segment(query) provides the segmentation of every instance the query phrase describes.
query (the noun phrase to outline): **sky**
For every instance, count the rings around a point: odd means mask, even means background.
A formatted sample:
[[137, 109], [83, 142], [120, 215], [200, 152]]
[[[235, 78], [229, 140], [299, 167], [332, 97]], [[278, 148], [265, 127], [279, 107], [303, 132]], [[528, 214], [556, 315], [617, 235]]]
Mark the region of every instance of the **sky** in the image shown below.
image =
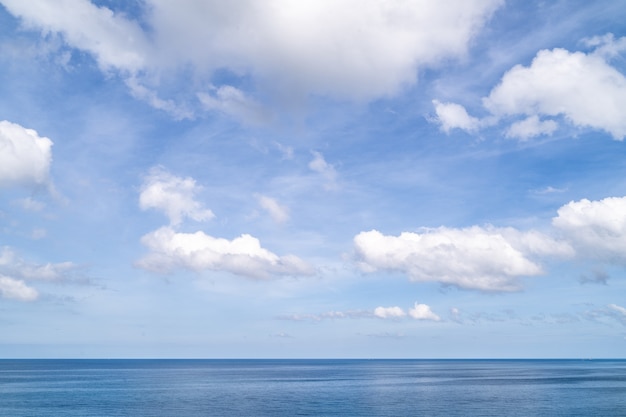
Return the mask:
[[626, 352], [626, 10], [622, 1], [382, 0], [179, 0], [0, 0], [0, 357], [263, 358], [618, 358]]

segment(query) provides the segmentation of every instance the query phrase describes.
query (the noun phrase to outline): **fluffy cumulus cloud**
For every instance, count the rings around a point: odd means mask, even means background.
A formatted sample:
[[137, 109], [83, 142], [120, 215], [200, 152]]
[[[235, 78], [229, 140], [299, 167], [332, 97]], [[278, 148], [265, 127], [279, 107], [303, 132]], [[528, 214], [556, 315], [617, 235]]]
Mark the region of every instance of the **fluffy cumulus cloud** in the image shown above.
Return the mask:
[[[609, 264], [626, 265], [626, 197], [611, 197], [594, 201], [586, 199], [571, 202], [558, 209], [557, 214], [552, 220], [550, 235], [534, 230], [523, 231], [510, 227], [482, 227], [476, 226], [460, 229], [442, 227], [418, 233], [405, 232], [397, 236], [387, 236], [375, 230], [359, 233], [354, 239], [355, 254], [357, 263], [363, 272], [394, 271], [406, 274], [411, 280], [421, 282], [430, 281], [461, 288], [485, 291], [513, 291], [521, 289], [519, 277], [540, 275], [543, 271], [539, 261], [548, 259], [557, 260], [577, 259]], [[579, 278], [581, 283], [607, 284], [609, 276], [603, 269], [596, 267], [591, 276], [583, 275]], [[380, 317], [386, 310], [380, 310]]]
[[558, 48], [551, 50], [543, 50], [538, 53], [529, 67], [517, 66], [508, 71], [503, 77], [501, 82], [484, 101], [485, 107], [497, 115], [515, 115], [519, 114], [530, 115], [563, 116], [574, 125], [601, 129], [611, 134], [615, 139], [622, 140], [626, 134], [626, 77], [606, 62], [602, 55], [573, 52]]
[[17, 185], [34, 186], [50, 186], [49, 172], [52, 159], [51, 147], [53, 142], [45, 137], [40, 137], [35, 130], [25, 128], [17, 124], [6, 121], [0, 121], [0, 186], [13, 186]]
[[557, 215], [552, 221], [553, 226], [561, 231], [564, 235], [578, 251], [581, 256], [622, 264], [626, 264], [626, 197], [610, 197], [596, 201], [592, 201], [585, 199], [578, 201], [573, 201], [563, 206], [558, 210]]
[[140, 208], [144, 210], [149, 209], [155, 209], [163, 212], [169, 217], [171, 225], [178, 225], [186, 218], [198, 221], [203, 221], [211, 219], [214, 215], [211, 210], [204, 208], [202, 204], [195, 200], [195, 194], [202, 189], [196, 184], [195, 180], [189, 177], [183, 178], [175, 176], [162, 168], [158, 167], [151, 170], [149, 174], [145, 177], [141, 190], [139, 200]]
[[[262, 247], [258, 239], [248, 234], [244, 234], [232, 240], [211, 236], [202, 231], [191, 233], [178, 232], [178, 228], [184, 218], [200, 221], [214, 217], [213, 213], [204, 207], [195, 199], [195, 195], [200, 189], [193, 178], [179, 178], [160, 167], [152, 169], [146, 177], [140, 193], [139, 203], [142, 209], [154, 208], [163, 211], [170, 219], [170, 224], [142, 236], [141, 243], [151, 251], [136, 263], [140, 268], [159, 273], [169, 273], [179, 269], [198, 271], [210, 270], [217, 271], [224, 271], [243, 276], [263, 279], [281, 275], [294, 276], [311, 275], [315, 272], [308, 263], [293, 255], [279, 256]], [[288, 210], [270, 197], [257, 195], [259, 203], [277, 223], [288, 220]]]
[[[611, 65], [610, 60], [626, 50], [626, 38], [615, 39], [611, 34], [603, 37], [588, 40], [586, 44], [597, 47], [592, 53], [572, 52], [559, 48], [539, 51], [529, 66], [517, 65], [505, 73], [500, 82], [483, 101], [483, 105], [491, 114], [490, 118], [503, 119], [524, 117], [512, 124], [506, 131], [506, 136], [523, 140], [540, 135], [551, 135], [559, 126], [553, 118], [563, 118], [574, 126], [603, 130], [617, 140], [623, 140], [626, 135], [626, 76]], [[471, 132], [487, 120], [470, 117], [462, 106], [453, 104], [444, 104], [434, 101], [439, 121], [444, 130], [459, 128]]]
[[437, 120], [441, 125], [442, 130], [447, 133], [456, 128], [472, 132], [476, 131], [483, 123], [480, 119], [470, 116], [464, 107], [455, 103], [443, 103], [437, 100], [432, 100], [435, 107]]
[[427, 230], [423, 233], [402, 233], [398, 236], [387, 236], [375, 230], [360, 233], [353, 239], [358, 264], [364, 272], [373, 272], [378, 270], [397, 271], [407, 274], [413, 281], [431, 281], [467, 289], [486, 291], [515, 291], [521, 288], [518, 279], [525, 276], [534, 276], [543, 273], [541, 266], [529, 257], [533, 255], [568, 255], [571, 250], [568, 245], [537, 232], [521, 232], [511, 228], [500, 229], [491, 227], [474, 227], [459, 229], [441, 227]]
[[[68, 45], [91, 54], [104, 71], [116, 70], [132, 81], [133, 91], [157, 107], [182, 115], [171, 102], [147, 91], [146, 86], [159, 90], [158, 80], [169, 79], [160, 75], [192, 70], [198, 79], [210, 80], [216, 70], [227, 70], [236, 76], [250, 77], [261, 91], [285, 95], [317, 94], [352, 100], [367, 100], [396, 93], [403, 85], [415, 83], [419, 67], [437, 65], [443, 59], [459, 57], [465, 53], [470, 41], [503, 0], [450, 0], [444, 4], [425, 0], [406, 2], [390, 2], [382, 0], [275, 0], [265, 1], [239, 0], [226, 2], [198, 0], [148, 0], [141, 3], [142, 14], [139, 18], [97, 6], [88, 0], [34, 1], [0, 0], [9, 12], [22, 19], [26, 26], [47, 33], [59, 33]], [[245, 118], [256, 112], [254, 102], [240, 94], [232, 85], [200, 97], [205, 107], [231, 113], [244, 113]]]
[[438, 315], [434, 313], [428, 305], [424, 304], [415, 303], [414, 307], [409, 310], [409, 316], [417, 320], [424, 320], [439, 321], [442, 319]]
[[443, 58], [458, 56], [465, 52], [468, 42], [501, 1], [455, 1], [451, 4], [442, 5], [423, 0], [412, 2], [389, 2], [374, 0], [305, 0], [301, 1], [275, 0], [260, 3], [249, 0], [229, 2], [187, 0], [174, 3], [164, 0], [153, 0], [148, 3], [151, 9], [150, 18], [159, 46], [170, 55], [203, 69], [230, 68], [242, 72], [251, 72], [258, 80], [270, 83], [282, 91], [308, 89], [302, 93], [326, 94], [351, 99], [367, 99], [395, 92], [402, 84], [414, 82], [418, 66], [435, 64]]
[[180, 233], [169, 227], [163, 227], [142, 237], [141, 241], [151, 252], [137, 262], [138, 266], [151, 271], [163, 273], [180, 268], [198, 271], [206, 270], [225, 271], [252, 278], [259, 278], [264, 279], [276, 275], [300, 276], [313, 274], [313, 269], [309, 264], [297, 257], [292, 255], [279, 256], [262, 247], [258, 238], [245, 234], [232, 240], [213, 237], [201, 231], [193, 233]]

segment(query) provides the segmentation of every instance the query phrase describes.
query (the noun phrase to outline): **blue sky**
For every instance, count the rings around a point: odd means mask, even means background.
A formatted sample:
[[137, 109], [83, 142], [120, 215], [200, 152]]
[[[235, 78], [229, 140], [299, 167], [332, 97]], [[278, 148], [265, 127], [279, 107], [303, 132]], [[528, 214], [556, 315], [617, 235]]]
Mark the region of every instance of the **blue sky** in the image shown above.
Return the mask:
[[626, 7], [616, 1], [297, 1], [176, 1], [0, 0], [0, 356], [10, 357], [622, 357], [626, 344], [626, 147]]

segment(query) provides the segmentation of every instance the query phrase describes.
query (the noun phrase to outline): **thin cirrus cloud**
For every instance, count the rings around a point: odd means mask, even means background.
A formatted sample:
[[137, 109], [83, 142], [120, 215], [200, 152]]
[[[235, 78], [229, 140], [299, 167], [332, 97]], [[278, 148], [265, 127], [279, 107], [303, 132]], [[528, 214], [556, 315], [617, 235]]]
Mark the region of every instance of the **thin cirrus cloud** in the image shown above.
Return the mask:
[[142, 4], [141, 22], [85, 0], [64, 0], [60, 2], [1, 0], [8, 11], [22, 20], [27, 28], [60, 35], [69, 46], [88, 53], [93, 56], [102, 72], [117, 71], [127, 80], [127, 84], [135, 96], [180, 118], [193, 117], [193, 112], [184, 108], [196, 99], [207, 110], [217, 110], [247, 119], [259, 117], [258, 106], [233, 84], [205, 90], [190, 91], [188, 103], [175, 103], [169, 98], [158, 97], [159, 84], [168, 79], [167, 74], [192, 69], [199, 78], [210, 80], [215, 71], [226, 69], [238, 76], [250, 76], [260, 90], [277, 92], [281, 95], [322, 95], [351, 100], [368, 100], [395, 94], [402, 86], [414, 84], [419, 68], [437, 65], [445, 59], [462, 57], [466, 53], [469, 42], [503, 1], [458, 0], [442, 4], [424, 0], [409, 2], [305, 0], [296, 2], [281, 0], [260, 3], [247, 0], [229, 2], [189, 0], [179, 1], [149, 0]]
[[560, 48], [539, 51], [529, 66], [517, 65], [505, 73], [500, 81], [483, 100], [483, 106], [491, 115], [481, 119], [469, 115], [463, 106], [453, 103], [444, 103], [434, 100], [437, 121], [445, 133], [453, 129], [460, 129], [473, 133], [481, 128], [514, 118], [523, 118], [513, 122], [504, 132], [507, 137], [525, 140], [542, 135], [550, 135], [558, 129], [557, 118], [562, 118], [575, 127], [603, 130], [617, 140], [623, 140], [626, 135], [626, 78], [610, 62], [615, 55], [626, 49], [626, 38], [614, 39], [612, 34], [604, 36], [587, 40], [586, 44], [596, 48], [591, 52], [573, 52]]
[[413, 307], [406, 310], [398, 306], [385, 307], [381, 306], [371, 310], [331, 311], [319, 314], [294, 314], [278, 317], [281, 319], [296, 321], [316, 321], [329, 320], [352, 319], [370, 319], [375, 318], [387, 320], [397, 320], [409, 318], [422, 321], [441, 321], [441, 317], [434, 313], [429, 305], [415, 302]]
[[626, 325], [626, 308], [623, 307], [615, 304], [610, 304], [606, 307], [608, 308], [608, 314], [623, 324]]
[[280, 224], [289, 221], [289, 211], [287, 207], [279, 203], [276, 199], [263, 195], [258, 195], [257, 198], [260, 206], [269, 214], [273, 221]]
[[324, 188], [328, 190], [332, 190], [338, 188], [337, 177], [337, 172], [334, 166], [326, 161], [322, 153], [316, 151], [312, 151], [313, 159], [309, 162], [308, 167], [313, 171], [320, 175], [325, 181]]
[[69, 262], [38, 264], [26, 261], [19, 256], [12, 248], [5, 246], [0, 249], [0, 298], [8, 298], [23, 301], [36, 301], [39, 297], [39, 292], [32, 285], [37, 282], [42, 282], [60, 284], [71, 284], [84, 283], [87, 281], [76, 278], [75, 273], [78, 268], [76, 264]]

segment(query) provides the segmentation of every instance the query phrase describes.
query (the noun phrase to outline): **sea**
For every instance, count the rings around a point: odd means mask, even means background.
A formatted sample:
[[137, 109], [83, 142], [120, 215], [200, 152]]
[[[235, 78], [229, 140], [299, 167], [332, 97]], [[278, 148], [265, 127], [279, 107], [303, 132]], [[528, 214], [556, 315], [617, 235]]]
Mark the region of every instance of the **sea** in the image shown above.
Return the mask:
[[0, 416], [17, 417], [173, 416], [178, 417], [213, 416], [541, 416], [594, 417], [626, 416], [626, 360], [360, 360], [303, 360], [88, 360], [16, 360], [0, 359]]

